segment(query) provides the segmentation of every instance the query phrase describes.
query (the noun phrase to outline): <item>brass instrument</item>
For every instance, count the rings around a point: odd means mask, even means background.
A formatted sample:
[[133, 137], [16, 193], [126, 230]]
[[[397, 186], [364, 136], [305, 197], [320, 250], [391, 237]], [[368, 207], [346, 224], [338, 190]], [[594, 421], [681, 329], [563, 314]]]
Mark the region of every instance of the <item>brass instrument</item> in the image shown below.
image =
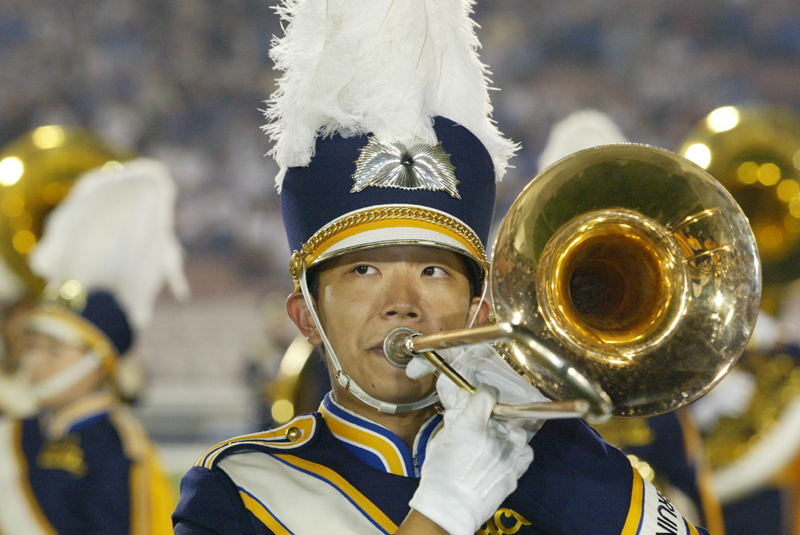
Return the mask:
[[88, 131], [57, 125], [48, 125], [39, 127], [8, 144], [0, 153], [0, 253], [8, 265], [23, 281], [30, 298], [35, 298], [44, 288], [44, 282], [31, 271], [27, 262], [27, 256], [41, 236], [46, 216], [66, 195], [79, 176], [90, 170], [129, 159], [132, 155], [116, 154]]
[[[713, 111], [695, 126], [677, 151], [704, 168], [730, 192], [750, 221], [762, 262], [765, 298], [772, 298], [768, 291], [779, 284], [795, 281], [800, 275], [800, 116], [792, 110], [776, 106], [754, 105], [724, 107]], [[777, 304], [765, 299], [761, 306], [773, 314], [777, 311]]]
[[1, 337], [6, 349], [0, 357], [0, 371], [14, 371], [23, 345], [22, 324], [29, 309], [45, 288], [45, 282], [31, 271], [26, 258], [41, 236], [45, 219], [52, 209], [61, 202], [79, 177], [85, 172], [129, 157], [114, 153], [91, 134], [83, 130], [57, 125], [49, 125], [39, 127], [14, 140], [0, 150], [0, 257], [5, 264], [21, 281], [24, 293], [16, 303], [4, 305]]
[[655, 415], [682, 407], [710, 390], [736, 362], [751, 335], [759, 309], [761, 276], [756, 243], [744, 214], [729, 193], [705, 171], [687, 159], [667, 151], [643, 145], [606, 145], [579, 152], [555, 163], [532, 180], [513, 203], [501, 225], [494, 245], [490, 277], [492, 301], [498, 324], [431, 335], [395, 331], [386, 338], [384, 353], [399, 366], [421, 353], [445, 373], [452, 374], [436, 360], [435, 349], [487, 341], [512, 340], [511, 353], [518, 367], [546, 392], [562, 401], [553, 414], [546, 414], [544, 404], [499, 408], [497, 412], [525, 414], [538, 418], [580, 416], [599, 422], [611, 415], [626, 417]]
[[321, 366], [315, 366], [318, 362], [314, 353], [314, 347], [306, 341], [304, 337], [298, 335], [291, 343], [281, 359], [277, 375], [265, 388], [263, 393], [265, 398], [269, 401], [272, 420], [279, 425], [286, 423], [299, 414], [316, 410], [322, 400], [320, 385], [330, 386], [329, 378]]
[[[727, 188], [749, 218], [763, 264], [764, 296], [761, 309], [777, 316], [790, 283], [800, 278], [800, 116], [790, 109], [769, 105], [726, 106], [713, 111], [696, 125], [679, 148], [679, 153], [697, 162]], [[770, 352], [748, 348], [737, 365], [755, 378], [755, 392], [747, 410], [738, 418], [724, 417], [704, 436], [705, 446], [714, 471], [715, 484], [720, 500], [724, 503], [738, 498], [768, 483], [777, 473], [794, 459], [800, 449], [800, 369], [792, 357], [778, 350]]]

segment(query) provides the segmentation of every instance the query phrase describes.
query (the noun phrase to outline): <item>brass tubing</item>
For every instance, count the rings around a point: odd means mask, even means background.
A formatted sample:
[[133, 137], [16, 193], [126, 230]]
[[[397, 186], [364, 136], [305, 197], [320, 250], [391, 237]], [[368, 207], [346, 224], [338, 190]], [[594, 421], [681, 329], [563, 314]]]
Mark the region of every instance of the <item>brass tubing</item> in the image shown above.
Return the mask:
[[[588, 411], [584, 414], [592, 421], [603, 421], [610, 417], [613, 405], [609, 397], [598, 384], [537, 341], [533, 335], [523, 327], [503, 322], [498, 324], [427, 335], [415, 335], [403, 332], [396, 336], [409, 337], [401, 343], [394, 343], [392, 348], [405, 352], [408, 357], [438, 349], [505, 340], [513, 340], [526, 348], [550, 371], [561, 376], [577, 395], [588, 403]], [[429, 360], [436, 367], [449, 375], [433, 361]], [[387, 342], [395, 335], [394, 331], [387, 338]], [[469, 384], [459, 375], [460, 381]], [[453, 380], [460, 386], [459, 380]]]
[[[497, 403], [492, 412], [494, 417], [501, 420], [508, 419], [544, 419], [579, 418], [588, 416], [592, 419], [590, 402], [583, 399], [578, 400], [528, 403], [511, 405]], [[474, 395], [477, 389], [467, 381], [434, 351], [424, 351], [419, 354], [425, 358], [459, 387]]]
[[478, 343], [489, 343], [498, 341], [507, 340], [513, 331], [510, 324], [502, 323], [482, 326], [473, 328], [449, 331], [428, 335], [421, 335], [413, 337], [409, 343], [410, 349], [418, 353], [425, 351], [470, 345]]
[[610, 398], [600, 385], [571, 364], [539, 342], [527, 329], [509, 324], [504, 324], [512, 329], [513, 333], [511, 339], [527, 348], [532, 355], [550, 371], [563, 379], [569, 388], [589, 404], [586, 419], [593, 423], [599, 423], [609, 419], [614, 407]]
[[492, 414], [500, 419], [527, 418], [544, 419], [581, 418], [586, 416], [590, 412], [590, 407], [587, 401], [583, 400], [564, 401], [542, 402], [515, 405], [499, 404], [495, 405]]
[[468, 391], [469, 393], [474, 395], [476, 392], [476, 388], [467, 381], [436, 353], [432, 351], [423, 351], [420, 354], [436, 367], [440, 372], [446, 376], [460, 388]]
[[[527, 403], [510, 405], [497, 403], [493, 408], [493, 417], [499, 420], [514, 419], [547, 419], [582, 418], [588, 415], [590, 419], [594, 418], [591, 414], [591, 405], [587, 400], [579, 399], [579, 400]], [[459, 387], [474, 395], [477, 389], [467, 381], [434, 351], [424, 351], [419, 354], [425, 358]]]

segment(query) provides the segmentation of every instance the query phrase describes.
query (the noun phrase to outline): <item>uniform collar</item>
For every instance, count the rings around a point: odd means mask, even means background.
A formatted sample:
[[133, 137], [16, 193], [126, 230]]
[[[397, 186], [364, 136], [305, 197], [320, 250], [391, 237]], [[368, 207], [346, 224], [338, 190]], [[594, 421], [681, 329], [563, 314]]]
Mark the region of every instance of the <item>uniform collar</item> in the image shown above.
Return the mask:
[[49, 439], [53, 440], [60, 439], [93, 418], [109, 413], [118, 402], [116, 396], [106, 391], [101, 391], [83, 397], [50, 415], [46, 420], [46, 432]]
[[437, 414], [430, 419], [422, 426], [415, 439], [413, 451], [409, 449], [403, 441], [388, 429], [346, 409], [333, 400], [330, 391], [321, 403], [320, 412], [332, 434], [349, 450], [358, 458], [373, 468], [392, 474], [408, 477], [419, 478], [419, 472], [422, 465], [429, 440], [442, 427], [442, 416]]

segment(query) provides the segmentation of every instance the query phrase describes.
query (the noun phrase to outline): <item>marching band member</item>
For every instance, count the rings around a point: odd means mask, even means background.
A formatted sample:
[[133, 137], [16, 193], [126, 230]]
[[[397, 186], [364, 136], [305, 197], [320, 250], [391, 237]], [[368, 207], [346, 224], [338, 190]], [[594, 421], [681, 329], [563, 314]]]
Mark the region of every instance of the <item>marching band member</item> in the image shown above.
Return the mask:
[[[6, 299], [0, 298], [0, 346], [3, 350], [0, 354], [0, 418], [4, 414], [9, 414], [13, 416], [20, 414], [28, 414], [33, 408], [25, 394], [25, 387], [20, 385], [15, 377], [27, 344], [27, 337], [25, 333], [25, 326], [30, 313], [35, 306], [35, 300], [25, 296], [24, 291], [20, 290], [10, 294]], [[19, 282], [19, 288], [24, 288], [23, 284], [13, 274], [9, 268], [0, 267], [0, 287], [7, 280]]]
[[18, 412], [16, 418], [0, 420], [0, 484], [4, 491], [0, 505], [0, 533], [29, 534], [162, 534], [171, 532], [169, 515], [175, 504], [174, 490], [145, 431], [121, 401], [134, 388], [128, 356], [136, 332], [149, 322], [156, 297], [166, 278], [178, 296], [187, 292], [181, 265], [181, 254], [172, 227], [175, 188], [165, 167], [154, 161], [141, 159], [128, 162], [114, 170], [96, 170], [86, 173], [49, 217], [41, 240], [29, 256], [32, 269], [50, 283], [41, 300], [33, 309], [26, 324], [29, 340], [16, 377], [18, 395], [28, 401], [15, 404], [15, 411], [26, 405], [28, 414]]
[[123, 161], [132, 157], [121, 151], [113, 150], [90, 131], [65, 125], [49, 124], [37, 127], [13, 140], [0, 150], [0, 179], [3, 184], [0, 194], [0, 202], [3, 206], [0, 254], [0, 346], [0, 411], [25, 412], [25, 407], [13, 408], [18, 403], [23, 403], [26, 398], [12, 378], [19, 365], [26, 341], [24, 326], [46, 283], [30, 269], [28, 255], [41, 236], [45, 219], [55, 206], [59, 204], [78, 178], [88, 171], [108, 163]]
[[284, 221], [293, 256], [290, 267], [297, 289], [288, 299], [287, 312], [310, 343], [323, 347], [333, 387], [316, 413], [301, 415], [282, 427], [226, 441], [210, 449], [184, 477], [173, 521], [176, 534], [446, 533], [464, 535], [475, 533], [582, 533], [605, 534], [706, 533], [692, 525], [633, 468], [623, 453], [607, 444], [580, 419], [499, 423], [489, 417], [496, 402], [544, 400], [539, 391], [505, 364], [488, 344], [446, 352], [453, 366], [478, 387], [474, 397], [458, 389], [443, 376], [437, 380], [423, 362], [397, 369], [386, 360], [382, 347], [385, 336], [397, 326], [432, 333], [484, 323], [490, 311], [483, 297], [487, 264], [485, 249], [493, 214], [495, 186], [516, 146], [502, 137], [491, 120], [484, 69], [475, 53], [479, 45], [470, 18], [471, 0], [289, 2], [278, 8], [287, 23], [285, 35], [271, 51], [284, 75], [270, 102], [268, 131], [276, 141], [273, 154], [281, 168], [278, 178]]

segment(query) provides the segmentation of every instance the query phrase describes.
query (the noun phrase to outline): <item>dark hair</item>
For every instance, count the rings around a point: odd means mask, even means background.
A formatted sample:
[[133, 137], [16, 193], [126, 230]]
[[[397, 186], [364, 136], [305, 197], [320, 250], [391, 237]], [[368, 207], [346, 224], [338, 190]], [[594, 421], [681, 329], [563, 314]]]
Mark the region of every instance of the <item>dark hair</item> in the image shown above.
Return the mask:
[[[480, 297], [482, 292], [483, 270], [476, 261], [459, 253], [458, 257], [462, 259], [466, 274], [468, 278], [470, 287], [470, 297]], [[324, 262], [307, 269], [306, 278], [309, 291], [315, 302], [318, 298], [319, 288], [319, 276], [321, 269], [325, 264]]]

